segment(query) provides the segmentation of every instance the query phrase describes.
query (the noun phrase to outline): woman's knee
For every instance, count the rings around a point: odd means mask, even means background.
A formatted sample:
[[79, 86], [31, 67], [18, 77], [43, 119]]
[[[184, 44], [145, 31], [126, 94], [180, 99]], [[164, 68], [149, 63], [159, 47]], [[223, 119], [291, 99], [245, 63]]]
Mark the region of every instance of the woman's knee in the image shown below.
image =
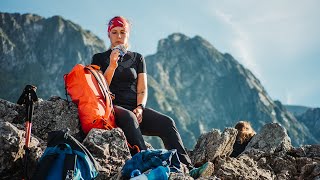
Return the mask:
[[124, 124], [136, 124], [136, 117], [135, 115], [132, 111], [124, 109], [125, 108], [115, 108], [115, 112], [116, 122], [118, 126]]
[[170, 128], [175, 127], [176, 127], [174, 120], [170, 117], [166, 116], [164, 116], [162, 121], [160, 122], [162, 122], [164, 126], [169, 128], [170, 126]]

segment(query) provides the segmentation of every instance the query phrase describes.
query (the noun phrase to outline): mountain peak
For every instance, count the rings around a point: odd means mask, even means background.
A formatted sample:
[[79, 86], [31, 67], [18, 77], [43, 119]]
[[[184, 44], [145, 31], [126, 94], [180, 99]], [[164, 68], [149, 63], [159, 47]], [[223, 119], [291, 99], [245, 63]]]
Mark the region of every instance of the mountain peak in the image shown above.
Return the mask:
[[190, 39], [190, 38], [185, 35], [181, 33], [174, 33], [170, 35], [167, 38], [163, 39], [161, 39], [158, 43], [158, 51], [161, 52], [167, 50], [167, 49], [172, 47], [173, 46], [177, 45], [181, 43], [183, 43]]
[[185, 35], [181, 33], [174, 33], [170, 35], [169, 35], [167, 39], [171, 40], [175, 42], [178, 42], [182, 40], [186, 40], [191, 39]]
[[189, 37], [181, 33], [173, 33], [166, 38], [162, 39], [158, 42], [158, 52], [166, 52], [171, 49], [173, 49], [173, 51], [178, 51], [178, 49], [184, 49], [189, 52], [191, 46], [191, 50], [194, 51], [196, 47], [198, 52], [199, 51], [205, 53], [203, 54], [207, 54], [207, 52], [203, 52], [208, 50], [215, 54], [217, 57], [222, 55], [221, 54], [210, 42], [206, 40], [202, 37], [197, 35], [192, 38]]
[[[179, 33], [175, 33], [159, 41], [159, 48], [156, 54], [146, 57], [148, 71], [148, 75], [153, 78], [158, 85], [150, 88], [150, 96], [156, 98], [153, 102], [149, 99], [148, 103], [173, 117], [183, 124], [178, 127], [184, 131], [182, 136], [189, 139], [187, 146], [192, 144], [190, 138], [192, 135], [185, 135], [191, 132], [195, 137], [213, 127], [222, 129], [226, 124], [231, 125], [242, 119], [249, 120], [256, 130], [266, 122], [278, 122], [288, 129], [289, 133], [293, 140], [294, 145], [304, 144], [306, 140], [313, 143], [317, 142], [308, 130], [283, 108], [280, 102], [273, 102], [260, 82], [249, 70], [244, 67], [228, 53], [223, 54], [217, 50], [206, 40], [199, 36], [191, 38]], [[164, 100], [166, 94], [169, 98]]]
[[[0, 63], [1, 67], [5, 67], [0, 74], [2, 80], [6, 80], [6, 85], [0, 91], [1, 98], [4, 98], [13, 101], [20, 92], [20, 88], [24, 86], [26, 81], [37, 86], [42, 97], [46, 98], [50, 94], [61, 94], [57, 89], [63, 89], [64, 85], [62, 79], [63, 75], [69, 71], [76, 63], [88, 64], [93, 54], [104, 51], [105, 46], [103, 41], [89, 31], [83, 29], [78, 25], [60, 16], [54, 16], [46, 18], [34, 14], [0, 13], [0, 32], [1, 50]], [[14, 72], [26, 75], [22, 77], [16, 76]], [[35, 73], [33, 69], [36, 69]]]

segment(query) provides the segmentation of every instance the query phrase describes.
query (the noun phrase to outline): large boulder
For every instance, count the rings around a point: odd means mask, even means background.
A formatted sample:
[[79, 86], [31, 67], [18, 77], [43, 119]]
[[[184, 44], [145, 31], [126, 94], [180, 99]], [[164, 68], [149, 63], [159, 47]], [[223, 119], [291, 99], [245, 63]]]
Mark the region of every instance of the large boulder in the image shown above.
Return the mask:
[[275, 178], [275, 176], [273, 172], [269, 170], [260, 167], [257, 161], [255, 161], [251, 158], [247, 156], [241, 156], [243, 157], [235, 158], [217, 158], [215, 164], [215, 170], [214, 175], [222, 179], [230, 180], [237, 179], [249, 179], [247, 180], [260, 179], [271, 180]]
[[[0, 121], [0, 179], [20, 179], [22, 178], [25, 161], [24, 159], [25, 155], [24, 144], [25, 146], [25, 131], [20, 130], [10, 123], [6, 122]], [[35, 168], [38, 158], [42, 155], [42, 151], [38, 144], [40, 144], [38, 139], [32, 136], [29, 146], [29, 151], [28, 155], [27, 164], [29, 175], [31, 175]]]
[[120, 128], [115, 128], [111, 130], [96, 129], [92, 129], [88, 134], [84, 140], [83, 143], [92, 154], [98, 162], [102, 168], [100, 175], [100, 178], [103, 179], [113, 176], [119, 172], [121, 168], [125, 163], [125, 161], [131, 158], [130, 152], [128, 148], [127, 143], [125, 136], [123, 132]]
[[231, 153], [233, 149], [233, 145], [236, 139], [237, 131], [236, 129], [232, 128], [226, 128], [222, 134], [221, 134], [219, 130], [215, 129], [214, 130], [204, 134], [200, 136], [194, 149], [191, 154], [191, 159], [193, 163], [197, 166], [201, 165], [208, 161], [214, 161], [216, 157], [221, 156], [229, 156]]
[[[44, 100], [40, 99], [39, 101], [34, 103], [34, 108], [32, 122], [32, 134], [46, 141], [47, 133], [51, 131], [60, 130], [68, 128], [71, 135], [75, 136], [76, 138], [81, 139], [81, 130], [78, 116], [77, 107], [74, 103], [65, 100], [58, 97], [52, 97], [48, 100]], [[20, 129], [24, 128], [23, 124], [25, 120], [26, 114], [25, 105], [20, 105], [6, 101], [7, 100], [0, 99], [0, 119], [12, 123]]]
[[246, 148], [245, 152], [248, 152], [254, 149], [257, 149], [265, 153], [273, 154], [274, 153], [285, 153], [291, 149], [292, 149], [291, 141], [286, 131], [286, 129], [279, 124], [277, 123], [271, 123], [264, 125], [259, 133], [253, 137]]
[[46, 140], [48, 132], [53, 131], [60, 130], [68, 128], [71, 135], [75, 136], [76, 138], [80, 138], [81, 134], [81, 130], [78, 115], [77, 106], [73, 103], [60, 98], [61, 97], [52, 97], [46, 101], [40, 101], [35, 104], [33, 119], [33, 134]]

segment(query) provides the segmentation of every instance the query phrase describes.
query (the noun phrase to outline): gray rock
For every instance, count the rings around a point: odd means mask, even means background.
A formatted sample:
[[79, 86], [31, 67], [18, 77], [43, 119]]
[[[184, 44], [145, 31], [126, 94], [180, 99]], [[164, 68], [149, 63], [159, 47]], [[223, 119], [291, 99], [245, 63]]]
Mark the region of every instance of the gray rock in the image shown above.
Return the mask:
[[228, 179], [232, 180], [237, 179], [248, 179], [253, 180], [260, 179], [271, 180], [276, 178], [274, 177], [276, 177], [272, 171], [261, 168], [253, 159], [247, 156], [242, 156], [238, 158], [217, 158], [217, 160], [215, 164], [215, 172], [214, 174], [218, 177], [222, 179]]
[[191, 155], [191, 159], [192, 161], [196, 166], [201, 165], [208, 161], [209, 161], [213, 162], [217, 156], [229, 156], [231, 153], [233, 149], [233, 145], [235, 141], [237, 133], [237, 130], [233, 128], [226, 128], [222, 134], [221, 134], [219, 130], [214, 130], [210, 132], [204, 134], [200, 136], [194, 150], [192, 151]]
[[75, 137], [80, 139], [80, 132], [81, 130], [78, 115], [77, 107], [74, 103], [70, 102], [69, 103], [65, 100], [64, 100], [59, 97], [52, 97], [46, 101], [41, 101], [35, 104], [34, 114], [33, 119], [33, 126], [34, 130], [33, 133], [38, 137], [42, 137], [45, 141], [47, 137], [47, 132], [58, 130], [69, 129], [69, 133]]
[[308, 180], [319, 180], [320, 178], [320, 163], [318, 162], [314, 162], [309, 164], [308, 164], [305, 166], [303, 168], [300, 176], [299, 179]]
[[291, 149], [292, 150], [288, 152], [291, 154], [293, 155], [291, 156], [300, 157], [308, 157], [312, 158], [316, 157], [320, 157], [320, 144], [316, 144], [314, 145], [307, 145], [298, 147]]
[[12, 123], [23, 123], [25, 118], [25, 108], [16, 104], [3, 99], [0, 99], [0, 121], [6, 121]]
[[[4, 122], [0, 121], [0, 179], [21, 179], [23, 173], [24, 165], [24, 158], [25, 152], [24, 148], [25, 142], [25, 132], [16, 128], [15, 126], [8, 122]], [[31, 140], [29, 145], [30, 151], [28, 158], [28, 171], [30, 176], [35, 168], [38, 158], [41, 156], [42, 152], [41, 148], [39, 148], [39, 140], [31, 135]]]
[[279, 124], [277, 123], [270, 123], [265, 125], [264, 125], [260, 132], [252, 138], [252, 139], [247, 146], [245, 151], [244, 152], [244, 153], [251, 150], [252, 149], [259, 149], [259, 150], [270, 154], [283, 152], [285, 153], [290, 150], [292, 149], [291, 141], [286, 131], [286, 129]]
[[[34, 103], [34, 108], [32, 122], [32, 134], [46, 141], [47, 136], [47, 132], [58, 130], [66, 129], [66, 128], [70, 129], [70, 134], [80, 139], [80, 130], [81, 130], [78, 116], [77, 107], [74, 103], [65, 101], [59, 97], [52, 97], [46, 101], [40, 99], [39, 101]], [[23, 124], [25, 119], [26, 113], [25, 106], [12, 103], [2, 99], [0, 99], [0, 120], [5, 121], [3, 120], [13, 123], [18, 127], [23, 128], [22, 124]]]
[[96, 129], [92, 129], [88, 134], [84, 140], [83, 143], [92, 154], [102, 167], [103, 167], [100, 174], [102, 180], [103, 179], [108, 177], [109, 178], [113, 176], [119, 172], [121, 168], [125, 163], [125, 161], [131, 158], [130, 152], [128, 148], [127, 143], [125, 136], [123, 132], [120, 128], [115, 128], [111, 130]]

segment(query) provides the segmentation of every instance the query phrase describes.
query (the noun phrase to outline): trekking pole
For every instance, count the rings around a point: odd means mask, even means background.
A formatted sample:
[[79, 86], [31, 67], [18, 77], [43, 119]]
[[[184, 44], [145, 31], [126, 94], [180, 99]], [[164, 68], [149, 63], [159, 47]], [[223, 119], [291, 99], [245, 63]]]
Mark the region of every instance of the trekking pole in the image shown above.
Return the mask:
[[25, 152], [24, 159], [24, 172], [22, 180], [23, 179], [29, 179], [28, 176], [28, 158], [30, 150], [29, 146], [31, 138], [31, 137], [32, 117], [34, 108], [33, 103], [38, 100], [38, 98], [35, 91], [36, 91], [37, 88], [35, 86], [31, 85], [26, 85], [17, 103], [18, 104], [23, 105], [21, 104], [25, 104], [26, 110], [27, 116], [26, 114], [25, 125], [25, 132], [26, 130], [25, 137], [25, 143], [24, 148]]

